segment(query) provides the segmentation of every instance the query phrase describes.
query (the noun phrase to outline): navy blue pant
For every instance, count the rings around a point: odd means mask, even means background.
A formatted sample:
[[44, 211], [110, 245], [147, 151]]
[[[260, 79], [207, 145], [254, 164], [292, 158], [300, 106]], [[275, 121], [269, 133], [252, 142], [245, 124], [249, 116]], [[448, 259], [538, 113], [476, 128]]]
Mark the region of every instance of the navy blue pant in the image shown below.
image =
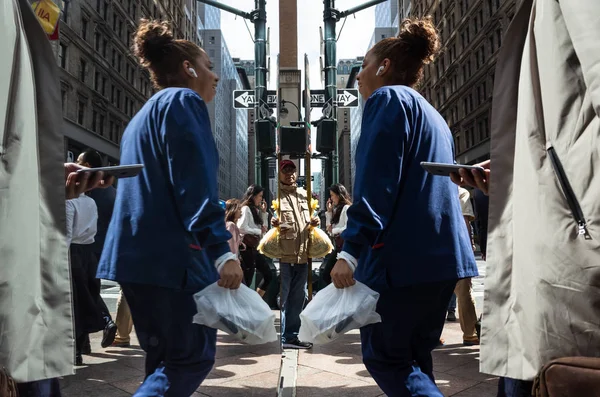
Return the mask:
[[[146, 380], [134, 396], [161, 396], [186, 397], [192, 395], [209, 373], [214, 365], [217, 330], [192, 323], [193, 316], [198, 312], [191, 292], [140, 284], [122, 284], [122, 290], [129, 305], [134, 325], [141, 347], [146, 353]], [[164, 391], [168, 384], [168, 391]]]
[[431, 351], [438, 345], [444, 324], [449, 301], [457, 280], [417, 285], [398, 288], [381, 293], [376, 310], [382, 316], [382, 322], [361, 328], [361, 336], [363, 361], [367, 369], [379, 386], [389, 397], [420, 396], [442, 396], [434, 381]]
[[281, 339], [282, 343], [290, 342], [297, 339], [301, 323], [299, 316], [307, 299], [307, 288], [308, 264], [296, 264], [280, 263], [281, 285]]

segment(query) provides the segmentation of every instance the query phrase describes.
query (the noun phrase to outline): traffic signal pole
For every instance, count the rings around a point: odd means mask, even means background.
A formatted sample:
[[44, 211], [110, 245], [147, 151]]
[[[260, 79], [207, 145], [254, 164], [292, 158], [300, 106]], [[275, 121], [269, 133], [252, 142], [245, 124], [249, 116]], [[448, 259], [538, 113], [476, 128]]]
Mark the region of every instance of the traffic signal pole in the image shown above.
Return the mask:
[[[255, 0], [255, 10], [249, 13], [221, 3], [213, 0], [196, 0], [203, 3], [249, 20], [254, 23], [255, 31], [254, 37], [255, 57], [255, 124], [262, 120], [268, 120], [270, 114], [267, 99], [267, 58], [266, 49], [267, 45], [266, 28], [267, 17], [266, 8], [266, 0]], [[257, 128], [255, 128], [255, 168], [256, 184], [262, 185], [266, 189], [268, 189], [268, 162], [258, 150], [258, 137]]]
[[[336, 119], [337, 115], [337, 48], [336, 25], [341, 19], [386, 1], [387, 0], [372, 0], [343, 12], [339, 12], [335, 7], [335, 0], [324, 0], [324, 10], [323, 19], [324, 23], [325, 63], [324, 67], [325, 77], [325, 105], [324, 109], [332, 109], [322, 116], [325, 119]], [[335, 151], [331, 153], [326, 161], [327, 165], [325, 175], [325, 189], [327, 189], [333, 184], [339, 182], [339, 139], [337, 131], [337, 119], [335, 125]], [[327, 107], [328, 103], [332, 108]]]

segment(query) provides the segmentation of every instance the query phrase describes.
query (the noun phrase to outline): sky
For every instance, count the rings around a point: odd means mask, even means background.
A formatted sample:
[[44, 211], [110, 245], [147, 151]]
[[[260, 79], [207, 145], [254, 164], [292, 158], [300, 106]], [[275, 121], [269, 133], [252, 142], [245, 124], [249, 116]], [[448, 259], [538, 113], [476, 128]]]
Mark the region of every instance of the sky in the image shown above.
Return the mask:
[[[323, 27], [323, 0], [298, 0], [298, 67], [304, 75], [304, 54], [308, 54], [310, 69], [310, 83], [311, 89], [318, 89], [323, 87], [321, 81], [319, 61], [320, 53], [320, 40], [319, 27]], [[364, 55], [373, 33], [375, 22], [374, 6], [347, 18], [345, 25], [342, 30], [343, 21], [337, 24], [337, 32], [339, 37], [337, 49], [337, 59], [353, 58]], [[249, 21], [247, 28], [243, 18], [221, 11], [221, 25], [226, 42], [232, 57], [244, 59], [254, 59], [254, 47], [248, 28], [254, 35], [254, 27]], [[279, 27], [278, 16], [279, 0], [267, 0], [267, 26], [270, 30], [270, 45], [271, 69], [269, 89], [275, 89], [276, 79], [276, 64], [279, 51]], [[249, 12], [254, 8], [254, 0], [219, 0], [223, 3], [244, 11]], [[355, 6], [362, 4], [367, 0], [338, 0], [335, 7], [340, 11], [344, 11]], [[313, 172], [319, 172], [321, 161], [312, 161]], [[311, 119], [315, 120], [321, 117], [320, 110], [312, 110]], [[312, 134], [314, 148], [316, 135], [316, 130]]]
[[[319, 41], [319, 27], [323, 25], [323, 0], [298, 0], [298, 50], [299, 70], [304, 68], [304, 54], [309, 55], [311, 88], [321, 88], [319, 69], [320, 46]], [[372, 35], [375, 23], [374, 6], [348, 18], [338, 41], [338, 59], [351, 58], [364, 55]], [[253, 43], [243, 19], [223, 11], [221, 11], [221, 25], [231, 56], [243, 59], [254, 59], [254, 53]], [[274, 89], [275, 81], [276, 59], [279, 52], [278, 0], [267, 0], [267, 25], [270, 29], [271, 80], [272, 83], [270, 89]], [[219, 0], [223, 3], [248, 12], [254, 8], [254, 0]], [[363, 3], [367, 0], [337, 0], [336, 5], [339, 11], [343, 11]], [[253, 35], [254, 33], [253, 24], [247, 23]], [[343, 21], [337, 24], [339, 34]]]

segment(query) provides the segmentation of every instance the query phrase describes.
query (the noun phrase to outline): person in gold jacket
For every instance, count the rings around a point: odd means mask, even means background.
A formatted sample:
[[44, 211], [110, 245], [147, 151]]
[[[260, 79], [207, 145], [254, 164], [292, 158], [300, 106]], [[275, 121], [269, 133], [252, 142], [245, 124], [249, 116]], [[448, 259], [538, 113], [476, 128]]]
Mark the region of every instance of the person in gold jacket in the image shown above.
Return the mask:
[[303, 342], [298, 339], [298, 334], [300, 326], [300, 315], [307, 297], [308, 254], [307, 250], [310, 225], [316, 226], [320, 223], [317, 217], [311, 217], [309, 199], [306, 190], [297, 187], [297, 173], [295, 163], [289, 160], [285, 160], [280, 162], [280, 219], [274, 218], [272, 222], [275, 227], [280, 226], [280, 241], [284, 254], [280, 261], [281, 285], [281, 315], [282, 343], [284, 348], [297, 349], [311, 349], [312, 343]]

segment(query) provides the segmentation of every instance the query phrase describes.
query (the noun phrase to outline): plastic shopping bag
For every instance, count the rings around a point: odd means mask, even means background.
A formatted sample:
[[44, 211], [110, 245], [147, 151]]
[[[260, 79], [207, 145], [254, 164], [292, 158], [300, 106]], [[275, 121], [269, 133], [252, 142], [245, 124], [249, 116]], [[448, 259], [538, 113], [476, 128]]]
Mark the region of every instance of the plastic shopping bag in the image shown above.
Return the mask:
[[277, 336], [274, 322], [275, 316], [269, 307], [257, 293], [244, 285], [234, 290], [221, 287], [214, 283], [194, 295], [198, 313], [193, 317], [193, 322], [199, 324], [218, 329], [236, 337], [245, 343], [254, 345], [277, 341]]
[[317, 344], [325, 344], [331, 342], [350, 330], [359, 328], [366, 325], [381, 322], [381, 317], [376, 311], [376, 305], [379, 298], [379, 294], [360, 282], [356, 282], [356, 284], [348, 288], [340, 289], [331, 284], [317, 293], [300, 315], [301, 325], [298, 337], [300, 340]]
[[260, 253], [272, 259], [278, 259], [283, 257], [283, 251], [280, 242], [279, 228], [273, 228], [269, 230], [261, 240], [257, 248]]
[[307, 253], [309, 258], [321, 258], [332, 252], [333, 246], [329, 237], [324, 231], [317, 227], [311, 227], [309, 236], [308, 247], [308, 251]]

